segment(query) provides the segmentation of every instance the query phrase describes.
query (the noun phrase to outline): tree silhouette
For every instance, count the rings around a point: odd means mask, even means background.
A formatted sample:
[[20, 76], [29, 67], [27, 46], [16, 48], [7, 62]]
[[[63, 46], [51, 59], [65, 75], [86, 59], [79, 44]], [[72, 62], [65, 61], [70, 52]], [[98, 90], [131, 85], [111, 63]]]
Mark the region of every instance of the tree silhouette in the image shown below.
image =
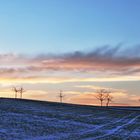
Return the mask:
[[12, 90], [13, 91], [15, 92], [15, 98], [17, 98], [18, 89], [15, 87], [13, 87]]
[[111, 102], [113, 98], [110, 94], [111, 92], [110, 93], [108, 92], [106, 96], [106, 101], [107, 99], [106, 106], [108, 107], [110, 102]]
[[19, 97], [18, 96], [18, 93], [20, 93], [20, 97], [22, 100], [22, 96], [23, 92], [24, 92], [26, 91], [22, 88], [24, 87], [19, 88], [19, 89], [15, 87], [13, 87], [12, 90], [13, 91], [15, 92], [15, 98]]
[[25, 91], [22, 86], [19, 90], [21, 100], [22, 98], [23, 91], [24, 93]]
[[60, 90], [59, 97], [60, 99], [60, 103], [62, 103], [64, 95], [62, 94], [62, 90]]
[[108, 92], [104, 89], [100, 89], [96, 91], [98, 92], [97, 93], [95, 97], [96, 97], [97, 100], [98, 98], [99, 102], [100, 100], [101, 106], [103, 106], [103, 102], [106, 98], [106, 97], [105, 93]]

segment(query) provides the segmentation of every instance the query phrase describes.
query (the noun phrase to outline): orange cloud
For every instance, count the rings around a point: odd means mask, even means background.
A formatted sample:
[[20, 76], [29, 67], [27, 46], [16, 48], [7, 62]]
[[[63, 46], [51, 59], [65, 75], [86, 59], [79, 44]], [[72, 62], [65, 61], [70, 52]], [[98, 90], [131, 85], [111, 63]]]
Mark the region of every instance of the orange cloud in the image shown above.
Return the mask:
[[7, 77], [0, 78], [0, 84], [23, 84], [27, 83], [31, 84], [42, 83], [48, 83], [53, 84], [66, 83], [81, 82], [106, 82], [121, 81], [136, 81], [140, 80], [140, 78], [138, 77], [133, 77], [129, 76], [131, 77], [126, 76], [114, 78], [83, 78], [79, 77], [75, 78], [67, 77], [68, 76], [64, 77], [60, 77], [56, 76], [52, 77], [44, 77], [46, 76], [42, 77], [41, 76], [39, 77], [34, 76], [32, 77], [19, 77], [5, 78]]
[[59, 71], [64, 71], [68, 72], [70, 71], [79, 72], [84, 73], [82, 72], [94, 73], [98, 73], [99, 75], [105, 73], [104, 75], [109, 76], [115, 76], [130, 75], [139, 76], [140, 72], [140, 58], [138, 54], [136, 52], [135, 56], [133, 53], [129, 55], [125, 55], [130, 53], [130, 49], [128, 52], [128, 50], [122, 51], [121, 47], [120, 46], [116, 47], [109, 47], [105, 47], [99, 48], [88, 53], [81, 52], [79, 51], [71, 53], [64, 54], [58, 55], [40, 55], [35, 57], [31, 57], [23, 55], [7, 54], [1, 54], [0, 57], [0, 64], [1, 62], [0, 71], [0, 75], [13, 77], [16, 76], [23, 76], [30, 75], [30, 76], [34, 75], [38, 75], [40, 76], [46, 72], [50, 73], [50, 71], [58, 72]]

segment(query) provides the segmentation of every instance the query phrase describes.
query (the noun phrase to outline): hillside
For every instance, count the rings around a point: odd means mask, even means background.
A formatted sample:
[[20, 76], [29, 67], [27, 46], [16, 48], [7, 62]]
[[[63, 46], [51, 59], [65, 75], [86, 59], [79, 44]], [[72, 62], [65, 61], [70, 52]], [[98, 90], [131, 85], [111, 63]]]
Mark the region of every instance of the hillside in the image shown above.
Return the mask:
[[114, 107], [110, 109], [98, 107], [85, 106], [66, 104], [55, 103], [39, 101], [12, 99], [1, 98], [0, 101], [0, 140], [81, 140], [92, 140], [97, 139], [95, 140], [102, 139], [104, 140], [109, 139], [140, 139], [140, 113], [139, 108], [134, 109], [130, 108], [124, 109], [119, 109]]

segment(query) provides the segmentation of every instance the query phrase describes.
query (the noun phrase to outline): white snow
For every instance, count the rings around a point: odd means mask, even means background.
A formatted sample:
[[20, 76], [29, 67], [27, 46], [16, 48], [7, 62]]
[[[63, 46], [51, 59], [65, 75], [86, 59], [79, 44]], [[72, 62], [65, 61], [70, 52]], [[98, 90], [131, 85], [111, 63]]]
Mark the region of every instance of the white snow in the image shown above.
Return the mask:
[[5, 99], [0, 99], [0, 139], [7, 140], [66, 140], [90, 140], [99, 139], [112, 138], [122, 139], [127, 137], [129, 139], [140, 139], [140, 111], [131, 111], [131, 109], [127, 110], [105, 109], [94, 107], [70, 105], [65, 104], [49, 103], [30, 101], [23, 100]]

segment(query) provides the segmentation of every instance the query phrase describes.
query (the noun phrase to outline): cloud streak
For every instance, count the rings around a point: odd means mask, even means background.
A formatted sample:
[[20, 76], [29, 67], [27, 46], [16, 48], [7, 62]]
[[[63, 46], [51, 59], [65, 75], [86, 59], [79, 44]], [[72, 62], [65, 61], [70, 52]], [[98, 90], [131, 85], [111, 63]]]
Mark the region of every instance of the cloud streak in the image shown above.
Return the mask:
[[1, 64], [0, 69], [0, 73], [1, 77], [14, 78], [21, 77], [19, 78], [25, 77], [23, 78], [34, 77], [46, 77], [46, 73], [59, 72], [59, 71], [64, 72], [72, 72], [87, 73], [96, 74], [96, 76], [106, 75], [109, 76], [113, 75], [116, 76], [122, 76], [120, 75], [126, 76], [131, 75], [135, 76], [139, 76], [140, 72], [140, 55], [138, 50], [140, 50], [140, 46], [133, 46], [135, 47], [129, 49], [125, 49], [120, 45], [119, 45], [115, 47], [106, 46], [98, 48], [88, 52], [84, 52], [78, 51], [72, 53], [68, 53], [59, 55], [40, 55], [32, 57], [27, 56], [25, 55], [5, 54], [1, 54], [0, 57], [0, 62]]
[[134, 53], [131, 54], [131, 56], [129, 51], [133, 52], [129, 49], [122, 50], [120, 46], [113, 47], [105, 46], [89, 52], [82, 52], [78, 51], [76, 52], [59, 55], [53, 56], [51, 57], [45, 56], [38, 58], [40, 57], [35, 58], [34, 60], [35, 64], [37, 61], [38, 65], [38, 66], [34, 67], [36, 66], [31, 67], [33, 71], [34, 70], [43, 70], [64, 71], [68, 71], [93, 72], [97, 71], [101, 72], [106, 71], [113, 72], [119, 74], [123, 74], [127, 75], [128, 74], [139, 73], [140, 71], [140, 61], [139, 52], [134, 55]]

